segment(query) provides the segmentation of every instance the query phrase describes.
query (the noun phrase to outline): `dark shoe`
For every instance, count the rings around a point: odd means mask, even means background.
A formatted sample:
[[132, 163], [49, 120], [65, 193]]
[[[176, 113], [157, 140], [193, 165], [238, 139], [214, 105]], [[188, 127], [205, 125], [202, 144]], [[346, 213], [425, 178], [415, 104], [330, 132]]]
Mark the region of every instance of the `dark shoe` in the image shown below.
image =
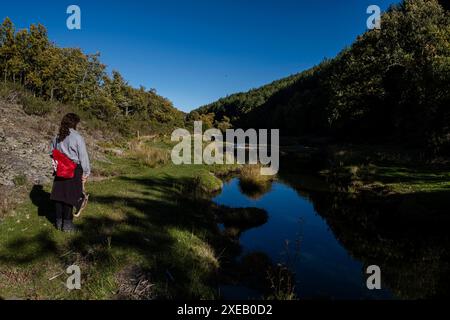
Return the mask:
[[55, 225], [56, 229], [62, 231], [63, 221], [62, 219], [57, 219]]
[[72, 221], [72, 220], [64, 220], [62, 231], [68, 233], [77, 231], [75, 226]]

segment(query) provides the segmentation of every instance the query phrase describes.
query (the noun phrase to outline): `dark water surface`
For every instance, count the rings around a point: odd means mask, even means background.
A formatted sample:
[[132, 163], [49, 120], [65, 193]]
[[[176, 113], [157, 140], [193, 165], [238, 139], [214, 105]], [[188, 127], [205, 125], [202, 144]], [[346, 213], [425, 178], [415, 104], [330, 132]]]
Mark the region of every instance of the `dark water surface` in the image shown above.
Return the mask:
[[[269, 215], [268, 222], [261, 226], [243, 232], [239, 239], [243, 250], [242, 256], [254, 252], [263, 252], [275, 263], [291, 264], [290, 269], [295, 272], [296, 282], [296, 295], [300, 298], [351, 299], [389, 299], [394, 297], [386, 287], [381, 290], [368, 290], [366, 284], [367, 277], [364, 263], [352, 257], [343, 245], [338, 241], [325, 220], [315, 211], [312, 201], [307, 197], [302, 195], [288, 185], [282, 182], [274, 182], [270, 190], [256, 200], [246, 196], [239, 187], [239, 179], [235, 178], [225, 183], [222, 193], [213, 199], [218, 204], [234, 207], [253, 207], [265, 209]], [[226, 298], [258, 298], [258, 292], [239, 285], [221, 287], [222, 294]], [[296, 261], [287, 261], [289, 254], [291, 257], [298, 253]], [[299, 249], [294, 245], [299, 242]], [[285, 241], [289, 241], [288, 247]]]

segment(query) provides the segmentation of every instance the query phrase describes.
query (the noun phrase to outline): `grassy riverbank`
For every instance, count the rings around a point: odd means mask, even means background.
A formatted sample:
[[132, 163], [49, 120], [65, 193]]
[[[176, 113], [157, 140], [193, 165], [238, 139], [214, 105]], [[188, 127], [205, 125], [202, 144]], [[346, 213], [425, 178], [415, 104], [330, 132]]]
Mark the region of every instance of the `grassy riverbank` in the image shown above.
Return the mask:
[[[52, 205], [49, 199], [50, 186], [34, 186], [30, 193], [30, 199], [5, 218], [0, 225], [0, 298], [43, 299], [85, 299], [130, 298], [212, 298], [217, 295], [212, 284], [213, 276], [219, 268], [222, 237], [210, 201], [202, 199], [209, 191], [220, 190], [222, 182], [211, 173], [215, 171], [223, 174], [223, 169], [218, 167], [190, 166], [174, 166], [170, 164], [157, 168], [151, 168], [142, 164], [139, 160], [126, 157], [109, 157], [109, 161], [95, 163], [96, 171], [109, 178], [89, 183], [88, 191], [91, 195], [91, 202], [81, 218], [76, 220], [79, 231], [71, 236], [54, 230], [51, 221]], [[80, 266], [82, 271], [82, 290], [68, 291], [64, 285], [68, 276], [64, 268], [73, 264]]]
[[[52, 225], [52, 204], [49, 199], [50, 185], [30, 187], [29, 199], [6, 216], [0, 224], [0, 297], [30, 299], [124, 299], [182, 298], [205, 299], [218, 297], [217, 280], [222, 267], [238, 251], [236, 237], [244, 230], [268, 220], [264, 212], [237, 209], [217, 208], [208, 198], [222, 188], [222, 181], [217, 177], [236, 171], [237, 167], [191, 165], [175, 166], [165, 159], [171, 144], [162, 140], [144, 140], [142, 144], [133, 143], [122, 155], [119, 149], [104, 147], [108, 154], [105, 160], [93, 163], [95, 176], [88, 186], [91, 202], [81, 218], [75, 220], [80, 231], [71, 235], [60, 233]], [[450, 189], [450, 171], [446, 162], [438, 160], [433, 163], [416, 161], [413, 155], [377, 147], [335, 146], [331, 147], [291, 151], [282, 158], [279, 178], [303, 189], [338, 192], [351, 195], [364, 191], [373, 192], [379, 201], [386, 201], [394, 195], [414, 197], [425, 203], [427, 207], [440, 209]], [[82, 290], [69, 291], [65, 286], [67, 276], [64, 269], [73, 264], [80, 266], [82, 273]], [[252, 181], [252, 192], [271, 183], [254, 174], [249, 168], [243, 170], [243, 178]], [[219, 222], [227, 228], [225, 233], [218, 228]], [[311, 179], [297, 173], [302, 171], [308, 173]]]
[[328, 184], [328, 189], [332, 188], [335, 191], [354, 193], [362, 191], [372, 191], [378, 194], [398, 194], [442, 192], [450, 190], [450, 162], [446, 158], [433, 157], [421, 150], [409, 150], [398, 146], [380, 145], [356, 145], [330, 144], [325, 146], [321, 145], [301, 149], [291, 146], [286, 148], [287, 152], [281, 162], [291, 162], [286, 167], [296, 169], [291, 173], [299, 172], [308, 173], [316, 178], [320, 178]]

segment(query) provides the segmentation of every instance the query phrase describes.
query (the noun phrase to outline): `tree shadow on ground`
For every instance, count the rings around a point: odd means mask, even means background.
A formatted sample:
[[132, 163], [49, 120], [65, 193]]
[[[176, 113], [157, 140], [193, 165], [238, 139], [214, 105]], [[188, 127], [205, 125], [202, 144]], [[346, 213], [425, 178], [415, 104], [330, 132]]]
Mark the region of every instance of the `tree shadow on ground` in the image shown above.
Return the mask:
[[[128, 190], [123, 194], [115, 192], [105, 193], [95, 190], [91, 193], [90, 204], [81, 218], [75, 222], [79, 230], [61, 242], [57, 233], [46, 230], [22, 235], [6, 243], [0, 261], [13, 266], [31, 264], [51, 257], [65, 266], [76, 264], [82, 267], [87, 278], [96, 281], [91, 274], [101, 275], [112, 271], [116, 274], [131, 264], [136, 264], [151, 273], [151, 281], [157, 284], [159, 297], [192, 299], [216, 297], [217, 275], [221, 267], [240, 253], [240, 245], [221, 231], [218, 225], [225, 208], [214, 205], [191, 177], [173, 177], [168, 174], [153, 178], [127, 177], [114, 178]], [[39, 216], [45, 216], [49, 221], [54, 222], [54, 207], [49, 194], [40, 186], [35, 186], [30, 193], [30, 199], [37, 208]]]
[[[215, 243], [220, 234], [207, 202], [200, 199], [192, 199], [186, 198], [182, 191], [174, 190], [174, 185], [186, 186], [190, 183], [189, 179], [175, 179], [167, 176], [160, 179], [122, 178], [131, 186], [138, 184], [145, 186], [145, 188], [140, 187], [138, 193], [132, 196], [112, 195], [91, 195], [91, 204], [111, 207], [119, 212], [118, 216], [97, 215], [84, 217], [76, 237], [72, 239], [70, 246], [75, 248], [85, 256], [95, 247], [104, 248], [106, 243], [112, 246], [118, 254], [126, 257], [129, 253], [138, 257], [142, 265], [151, 269], [152, 281], [157, 282], [164, 292], [158, 294], [167, 297], [212, 298], [214, 294], [208, 287], [215, 272], [214, 264], [207, 255], [195, 254], [186, 251], [192, 247], [173, 234], [173, 232], [183, 232], [199, 238], [209, 244]], [[107, 267], [108, 258], [101, 261], [96, 257], [98, 268]], [[160, 192], [159, 196], [155, 198], [148, 197], [151, 192]]]
[[31, 236], [25, 236], [13, 240], [7, 243], [0, 254], [0, 262], [3, 264], [26, 265], [34, 261], [43, 260], [57, 251], [57, 245], [51, 235], [48, 231], [43, 231]]
[[[58, 250], [57, 245], [49, 230], [43, 230], [37, 233], [32, 233], [28, 227], [24, 227], [19, 224], [15, 227], [20, 229], [22, 236], [11, 239], [10, 241], [4, 244], [0, 254], [0, 262], [5, 264], [24, 265], [45, 259], [50, 256], [55, 254]], [[34, 206], [36, 206], [38, 216], [46, 218], [51, 224], [55, 224], [55, 208], [53, 203], [50, 199], [50, 193], [46, 192], [42, 185], [34, 185], [29, 195], [30, 199]]]

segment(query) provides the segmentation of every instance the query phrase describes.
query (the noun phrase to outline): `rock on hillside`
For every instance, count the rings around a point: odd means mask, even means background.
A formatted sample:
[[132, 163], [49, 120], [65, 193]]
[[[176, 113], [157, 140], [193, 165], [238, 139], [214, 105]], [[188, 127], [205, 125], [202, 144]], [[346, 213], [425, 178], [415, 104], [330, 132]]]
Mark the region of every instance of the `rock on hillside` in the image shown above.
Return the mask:
[[[44, 184], [51, 181], [51, 162], [48, 155], [50, 142], [58, 130], [61, 114], [46, 118], [27, 115], [20, 105], [7, 103], [0, 100], [0, 186], [14, 187], [18, 184], [26, 182], [34, 184]], [[81, 128], [80, 128], [88, 146], [89, 152], [91, 159], [95, 159], [99, 157], [99, 148], [95, 143], [95, 139]]]
[[25, 177], [29, 182], [37, 184], [42, 184], [50, 181], [51, 175], [51, 164], [48, 156], [49, 142], [50, 138], [56, 130], [56, 126], [41, 118], [26, 115], [20, 106], [8, 104], [0, 101], [0, 185], [9, 186], [13, 186], [19, 181], [23, 181]]

